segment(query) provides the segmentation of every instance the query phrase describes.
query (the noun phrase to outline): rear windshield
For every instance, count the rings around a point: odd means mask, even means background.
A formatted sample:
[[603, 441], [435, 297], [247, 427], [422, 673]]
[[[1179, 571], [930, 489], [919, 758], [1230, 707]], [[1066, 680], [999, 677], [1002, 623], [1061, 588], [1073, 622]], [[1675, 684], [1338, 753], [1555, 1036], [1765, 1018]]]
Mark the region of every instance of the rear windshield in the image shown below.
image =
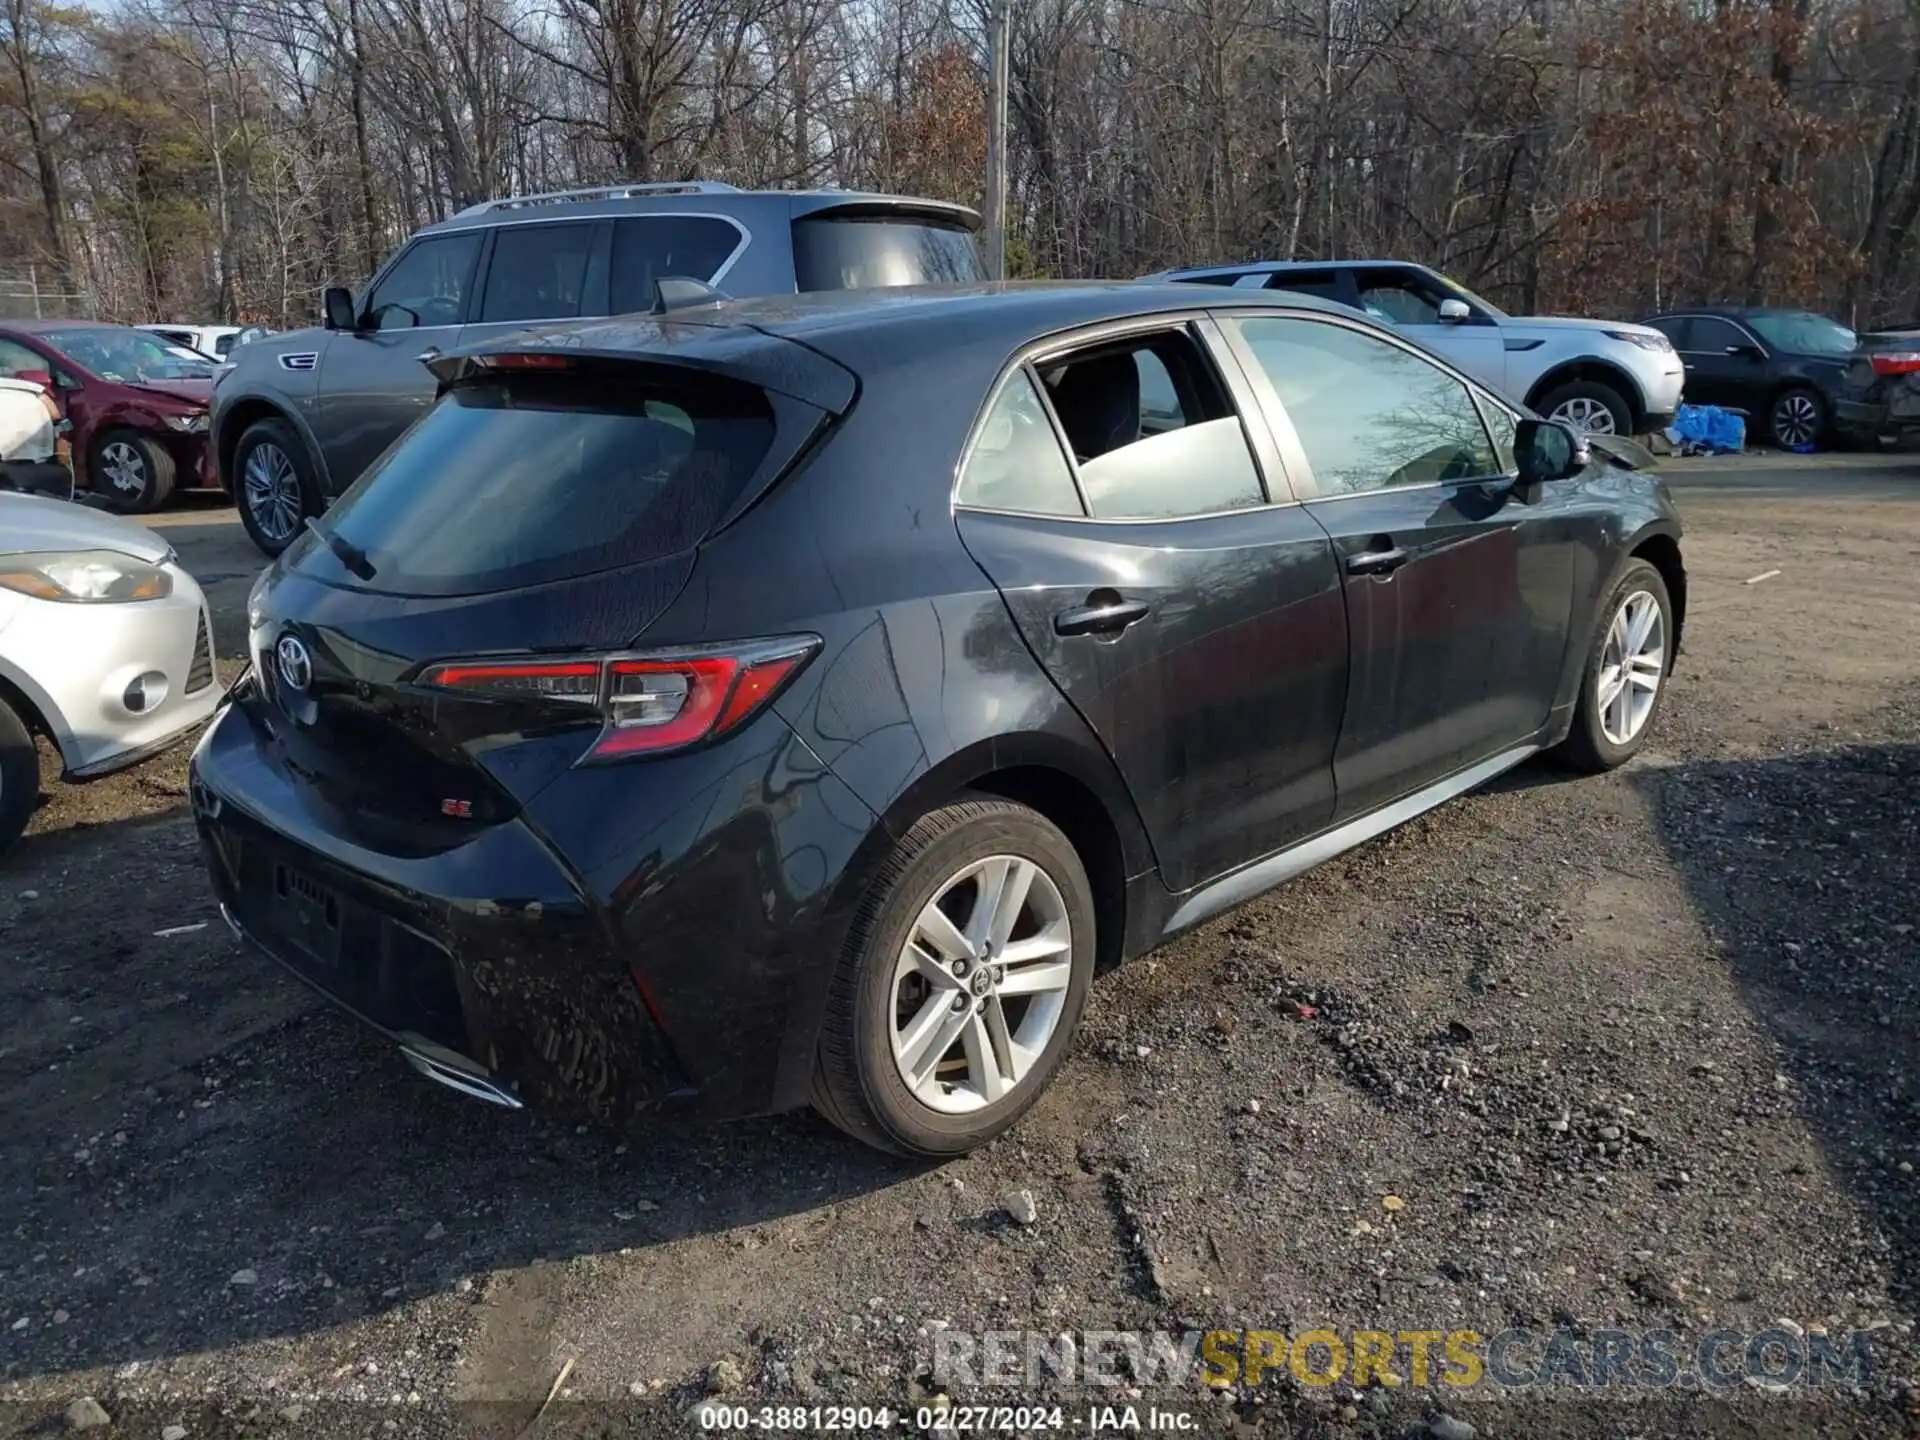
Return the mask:
[[800, 291], [846, 290], [930, 284], [968, 283], [987, 279], [974, 235], [962, 226], [924, 217], [832, 216], [801, 219], [792, 226], [797, 286]]
[[334, 583], [392, 593], [451, 596], [507, 589], [657, 559], [700, 544], [768, 454], [775, 424], [761, 392], [712, 380], [693, 385], [649, 383], [630, 368], [610, 374], [531, 375], [466, 383], [453, 389], [328, 511], [322, 523], [339, 539], [363, 552], [373, 574], [357, 576], [325, 545], [309, 545], [298, 566]]

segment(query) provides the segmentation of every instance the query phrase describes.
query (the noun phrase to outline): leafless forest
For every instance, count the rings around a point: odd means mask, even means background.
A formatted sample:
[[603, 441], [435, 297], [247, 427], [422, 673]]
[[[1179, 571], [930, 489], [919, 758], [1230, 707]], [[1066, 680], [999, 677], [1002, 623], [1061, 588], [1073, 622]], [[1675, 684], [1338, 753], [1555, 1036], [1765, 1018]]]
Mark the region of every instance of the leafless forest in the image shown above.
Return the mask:
[[[1011, 266], [1019, 275], [1130, 276], [1173, 263], [1275, 256], [1383, 255], [1427, 260], [1512, 308], [1617, 314], [1707, 298], [1813, 304], [1865, 326], [1920, 314], [1920, 0], [1011, 0]], [[484, 197], [612, 179], [716, 178], [744, 186], [842, 184], [978, 201], [986, 151], [984, 0], [150, 0], [77, 8], [40, 0], [1, 0], [0, 270], [111, 318], [309, 321], [321, 285], [363, 278], [410, 229]]]

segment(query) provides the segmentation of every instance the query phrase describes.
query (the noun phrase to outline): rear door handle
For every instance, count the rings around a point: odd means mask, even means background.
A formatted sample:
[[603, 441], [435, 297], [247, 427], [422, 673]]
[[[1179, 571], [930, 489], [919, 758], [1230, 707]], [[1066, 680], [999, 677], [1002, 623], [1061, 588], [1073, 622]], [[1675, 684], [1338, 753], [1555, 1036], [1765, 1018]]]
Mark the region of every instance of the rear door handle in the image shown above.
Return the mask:
[[1118, 634], [1148, 615], [1150, 607], [1146, 602], [1117, 600], [1059, 612], [1053, 622], [1056, 633], [1064, 637], [1092, 634]]
[[1354, 575], [1387, 575], [1400, 568], [1410, 558], [1406, 549], [1395, 547], [1360, 553], [1349, 557], [1346, 562], [1347, 573]]

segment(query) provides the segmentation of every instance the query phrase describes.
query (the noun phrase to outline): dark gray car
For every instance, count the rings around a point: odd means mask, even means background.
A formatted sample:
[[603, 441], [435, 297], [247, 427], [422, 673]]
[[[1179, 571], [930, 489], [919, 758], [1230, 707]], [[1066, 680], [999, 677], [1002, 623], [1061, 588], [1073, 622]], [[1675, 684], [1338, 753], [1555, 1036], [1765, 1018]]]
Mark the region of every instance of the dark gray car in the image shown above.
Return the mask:
[[325, 327], [271, 336], [238, 349], [215, 391], [210, 428], [218, 471], [256, 545], [277, 555], [430, 405], [437, 383], [422, 361], [460, 346], [546, 322], [623, 314], [653, 308], [663, 278], [694, 280], [736, 296], [974, 281], [984, 277], [975, 239], [980, 217], [965, 207], [936, 201], [842, 191], [750, 192], [712, 181], [605, 187], [485, 202], [415, 234], [358, 295], [328, 291]]

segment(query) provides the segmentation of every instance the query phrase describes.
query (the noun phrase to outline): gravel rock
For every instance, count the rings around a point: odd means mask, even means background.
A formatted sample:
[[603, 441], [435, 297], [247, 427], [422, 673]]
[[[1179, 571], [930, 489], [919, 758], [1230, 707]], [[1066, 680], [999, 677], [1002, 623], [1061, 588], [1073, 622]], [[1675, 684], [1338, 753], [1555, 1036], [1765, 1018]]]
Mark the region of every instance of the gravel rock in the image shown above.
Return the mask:
[[729, 1357], [723, 1357], [709, 1365], [705, 1379], [706, 1390], [708, 1394], [730, 1393], [741, 1389], [745, 1382], [744, 1372], [739, 1362]]
[[244, 1287], [253, 1286], [258, 1283], [258, 1274], [253, 1268], [244, 1268], [234, 1272], [229, 1278], [227, 1284], [236, 1287]]
[[64, 1423], [68, 1430], [83, 1431], [107, 1427], [112, 1424], [111, 1415], [91, 1396], [83, 1396], [72, 1401], [64, 1411]]
[[185, 1426], [176, 1424], [163, 1427], [161, 1434], [161, 1440], [186, 1440], [189, 1432]]
[[1473, 1440], [1477, 1432], [1474, 1426], [1445, 1412], [1438, 1412], [1428, 1423], [1429, 1434], [1436, 1440]]
[[1036, 1223], [1038, 1215], [1036, 1202], [1030, 1190], [1022, 1188], [1010, 1191], [1003, 1198], [1003, 1208], [1016, 1225], [1027, 1227]]

